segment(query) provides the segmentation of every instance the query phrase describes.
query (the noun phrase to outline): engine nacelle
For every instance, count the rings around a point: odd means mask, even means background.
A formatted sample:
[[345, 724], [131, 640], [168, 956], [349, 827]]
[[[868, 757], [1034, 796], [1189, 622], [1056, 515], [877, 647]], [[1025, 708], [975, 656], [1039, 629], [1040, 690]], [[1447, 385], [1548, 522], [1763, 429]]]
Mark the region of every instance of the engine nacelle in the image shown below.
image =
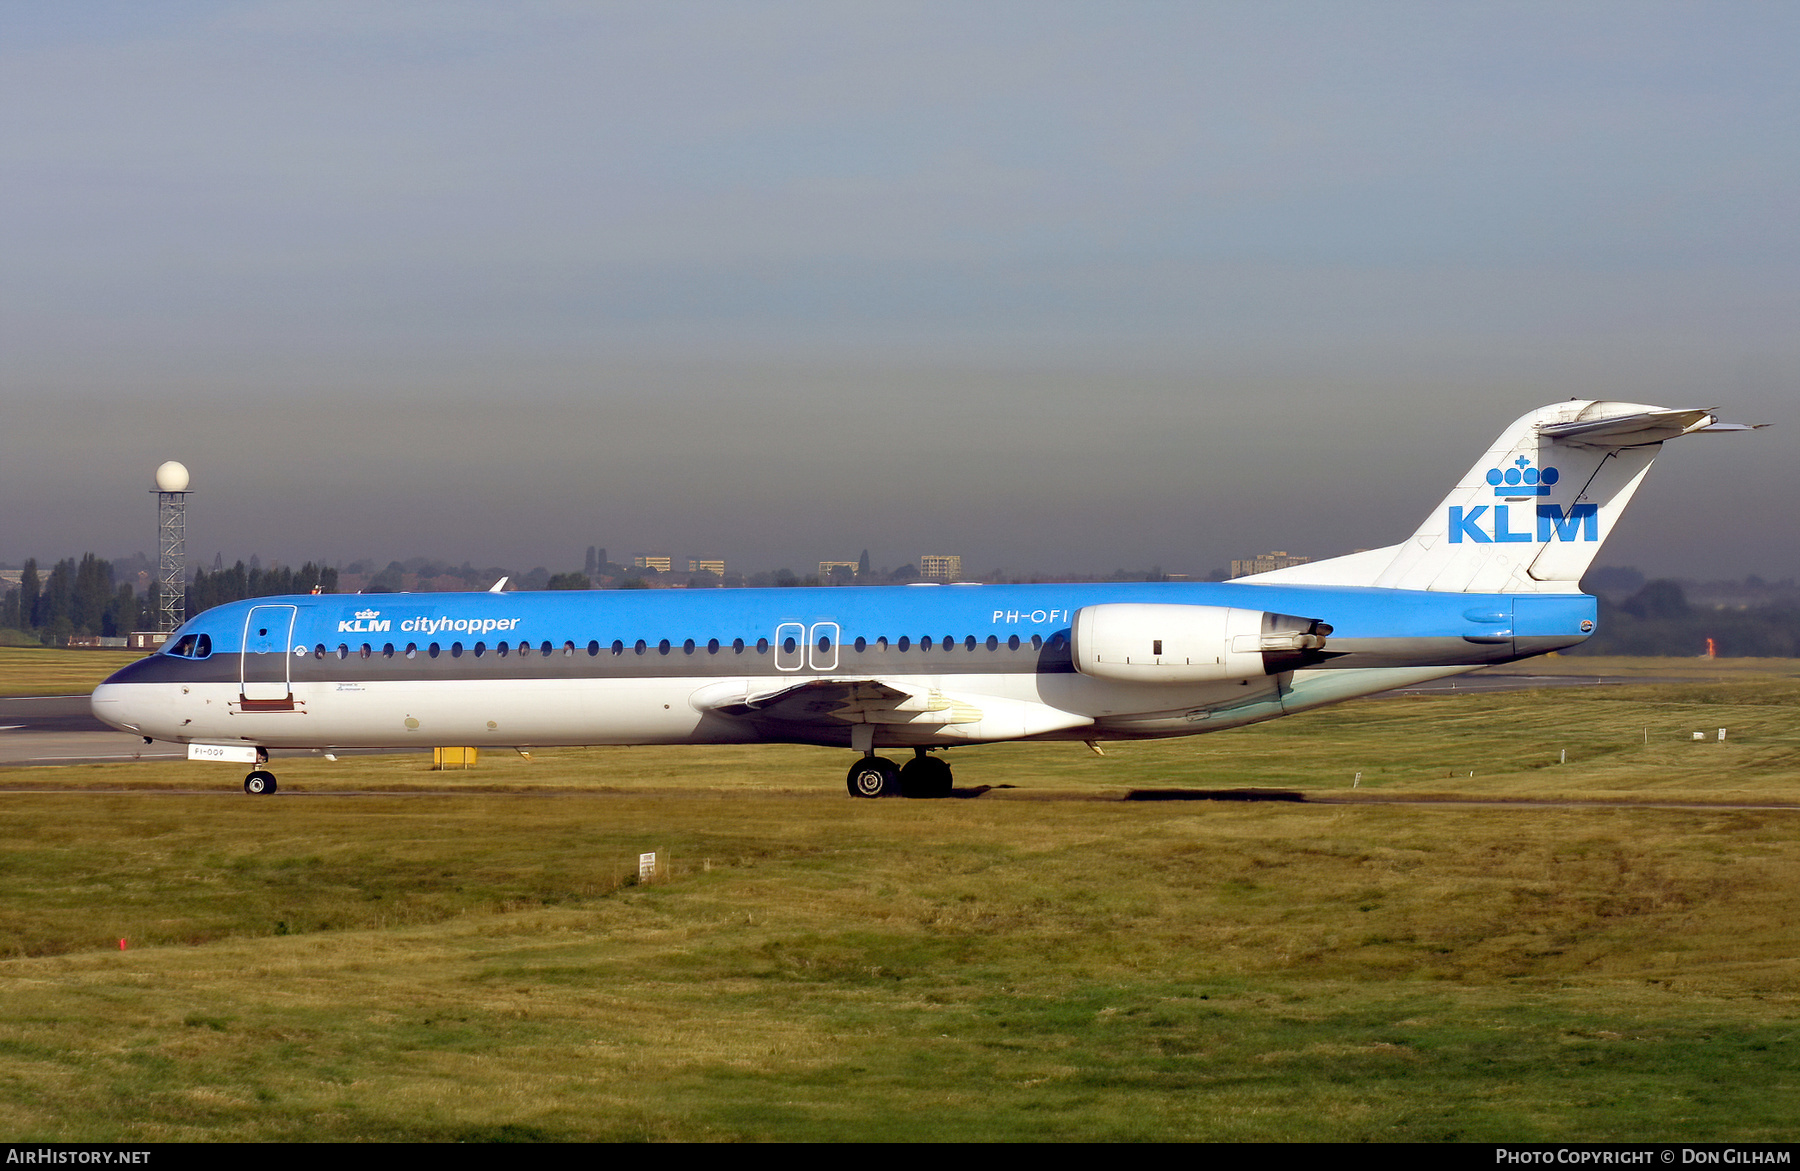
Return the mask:
[[1316, 619], [1245, 609], [1200, 605], [1120, 603], [1081, 607], [1072, 617], [1071, 650], [1077, 672], [1119, 682], [1196, 683], [1270, 675], [1323, 661], [1325, 641], [1333, 628]]

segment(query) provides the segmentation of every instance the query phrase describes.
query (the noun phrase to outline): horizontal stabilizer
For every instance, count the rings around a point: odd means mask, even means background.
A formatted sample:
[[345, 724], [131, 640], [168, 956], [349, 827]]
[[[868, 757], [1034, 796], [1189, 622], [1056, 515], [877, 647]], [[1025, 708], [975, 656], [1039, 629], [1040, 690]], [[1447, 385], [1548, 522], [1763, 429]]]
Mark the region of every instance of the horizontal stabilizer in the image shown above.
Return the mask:
[[1540, 424], [1537, 429], [1540, 435], [1570, 444], [1609, 447], [1626, 447], [1657, 443], [1696, 431], [1710, 429], [1719, 423], [1710, 409], [1642, 411], [1625, 415]]

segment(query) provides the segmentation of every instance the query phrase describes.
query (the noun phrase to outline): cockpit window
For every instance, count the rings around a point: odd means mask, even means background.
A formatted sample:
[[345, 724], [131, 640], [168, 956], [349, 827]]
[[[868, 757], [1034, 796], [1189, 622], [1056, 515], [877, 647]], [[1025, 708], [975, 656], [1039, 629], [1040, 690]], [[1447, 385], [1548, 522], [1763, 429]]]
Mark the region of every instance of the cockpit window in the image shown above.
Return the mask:
[[173, 656], [195, 659], [205, 659], [213, 652], [210, 636], [204, 633], [191, 633], [184, 636], [176, 642], [166, 647], [163, 653]]

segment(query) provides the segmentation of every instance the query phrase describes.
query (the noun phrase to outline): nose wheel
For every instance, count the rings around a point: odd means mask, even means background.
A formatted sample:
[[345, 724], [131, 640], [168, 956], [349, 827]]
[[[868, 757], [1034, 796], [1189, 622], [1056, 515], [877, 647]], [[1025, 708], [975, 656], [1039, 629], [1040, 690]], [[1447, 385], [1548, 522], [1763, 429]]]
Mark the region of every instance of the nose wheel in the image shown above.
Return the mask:
[[244, 791], [249, 795], [258, 795], [273, 794], [278, 790], [277, 781], [274, 775], [266, 770], [258, 769], [248, 774], [244, 781]]

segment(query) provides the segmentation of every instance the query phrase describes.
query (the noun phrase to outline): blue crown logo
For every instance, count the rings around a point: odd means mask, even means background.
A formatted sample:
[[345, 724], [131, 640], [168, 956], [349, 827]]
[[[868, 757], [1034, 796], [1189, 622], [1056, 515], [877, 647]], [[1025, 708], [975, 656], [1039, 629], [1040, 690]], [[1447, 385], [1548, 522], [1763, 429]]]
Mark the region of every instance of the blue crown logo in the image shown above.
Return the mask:
[[1514, 466], [1502, 470], [1497, 468], [1488, 470], [1486, 474], [1487, 483], [1494, 486], [1494, 495], [1504, 497], [1512, 497], [1533, 495], [1546, 496], [1550, 494], [1550, 488], [1558, 482], [1560, 475], [1559, 470], [1551, 466], [1540, 470], [1530, 466], [1531, 460], [1523, 455], [1513, 461]]

